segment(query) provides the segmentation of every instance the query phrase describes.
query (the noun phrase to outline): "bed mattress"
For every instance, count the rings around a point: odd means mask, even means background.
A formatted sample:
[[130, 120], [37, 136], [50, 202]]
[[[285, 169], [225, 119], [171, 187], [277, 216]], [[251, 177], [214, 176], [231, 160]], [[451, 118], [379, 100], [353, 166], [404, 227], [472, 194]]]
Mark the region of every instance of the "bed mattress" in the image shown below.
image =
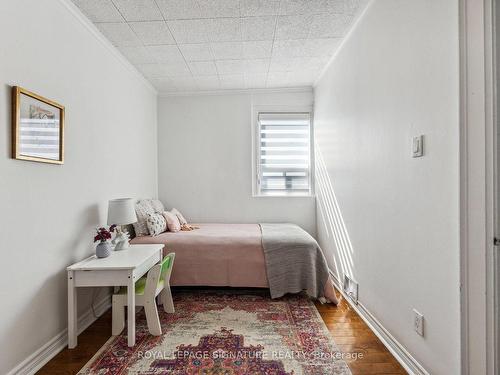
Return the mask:
[[165, 244], [164, 253], [175, 252], [176, 256], [170, 284], [174, 286], [219, 286], [242, 287], [268, 287], [268, 281], [266, 273], [266, 266], [262, 244], [262, 236], [259, 224], [192, 224], [200, 228], [192, 231], [166, 232], [154, 237], [147, 236], [134, 238], [130, 243], [135, 244]]

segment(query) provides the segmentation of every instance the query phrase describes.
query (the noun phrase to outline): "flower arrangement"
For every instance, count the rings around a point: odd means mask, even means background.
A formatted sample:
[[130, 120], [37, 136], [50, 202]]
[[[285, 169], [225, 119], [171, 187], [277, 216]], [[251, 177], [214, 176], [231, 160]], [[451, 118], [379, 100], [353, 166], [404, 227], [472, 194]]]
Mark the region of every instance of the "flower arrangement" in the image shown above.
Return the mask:
[[94, 242], [101, 241], [99, 242], [104, 242], [112, 238], [111, 232], [112, 233], [115, 231], [116, 227], [115, 223], [109, 227], [109, 229], [103, 228], [105, 227], [96, 228], [96, 233], [97, 233], [94, 238]]

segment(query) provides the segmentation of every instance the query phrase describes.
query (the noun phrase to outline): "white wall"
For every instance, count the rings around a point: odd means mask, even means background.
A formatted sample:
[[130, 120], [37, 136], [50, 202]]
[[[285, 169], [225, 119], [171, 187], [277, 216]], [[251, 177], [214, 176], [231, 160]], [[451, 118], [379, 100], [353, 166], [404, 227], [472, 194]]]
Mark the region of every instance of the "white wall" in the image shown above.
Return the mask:
[[313, 197], [252, 197], [252, 129], [251, 118], [253, 105], [312, 105], [312, 92], [284, 93], [208, 95], [165, 97], [159, 99], [158, 110], [159, 198], [169, 207], [175, 206], [190, 220], [196, 222], [241, 222], [250, 223], [283, 221], [296, 223], [315, 236], [315, 202]]
[[[458, 105], [458, 2], [451, 0], [374, 0], [315, 88], [315, 131], [317, 158], [318, 236], [332, 266], [339, 274], [350, 273], [359, 283], [359, 300], [432, 375], [458, 374], [460, 370], [459, 278]], [[411, 136], [425, 134], [425, 157], [414, 159], [410, 157]], [[425, 315], [425, 339], [413, 332], [412, 307]]]
[[[2, 0], [0, 4], [0, 120], [1, 124], [0, 161], [0, 194], [2, 198], [0, 222], [0, 252], [2, 268], [0, 275], [2, 307], [0, 311], [0, 373], [4, 374], [67, 327], [67, 301], [66, 266], [93, 253], [92, 231], [95, 226], [106, 221], [107, 199], [128, 196], [155, 196], [157, 192], [156, 111], [156, 94], [102, 43], [58, 0]], [[20, 85], [66, 106], [65, 164], [61, 166], [14, 160], [10, 158], [10, 89], [10, 85]], [[80, 313], [89, 309], [89, 291], [80, 294]]]

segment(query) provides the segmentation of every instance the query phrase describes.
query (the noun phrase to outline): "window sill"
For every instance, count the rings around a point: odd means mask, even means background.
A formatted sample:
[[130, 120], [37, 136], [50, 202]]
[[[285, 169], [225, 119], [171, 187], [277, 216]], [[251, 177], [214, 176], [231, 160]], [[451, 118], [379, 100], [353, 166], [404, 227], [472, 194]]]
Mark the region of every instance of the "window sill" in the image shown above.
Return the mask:
[[252, 194], [252, 197], [255, 198], [316, 198], [315, 194], [303, 194], [299, 195], [295, 194], [290, 194], [274, 195], [256, 194]]

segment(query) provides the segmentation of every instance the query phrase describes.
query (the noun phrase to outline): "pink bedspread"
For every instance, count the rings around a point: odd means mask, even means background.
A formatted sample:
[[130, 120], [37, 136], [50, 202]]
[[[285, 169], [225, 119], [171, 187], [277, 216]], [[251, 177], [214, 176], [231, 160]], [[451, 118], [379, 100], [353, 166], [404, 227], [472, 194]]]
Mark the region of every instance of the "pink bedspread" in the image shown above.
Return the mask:
[[146, 236], [134, 238], [130, 243], [135, 244], [147, 244], [158, 243], [165, 244], [164, 254], [171, 252], [176, 252], [175, 263], [171, 277], [171, 286], [220, 286], [243, 287], [268, 287], [264, 254], [262, 249], [260, 228], [258, 224], [192, 224], [201, 228], [191, 231], [167, 232], [155, 237]]
[[[266, 271], [266, 264], [261, 240], [262, 236], [260, 226], [256, 224], [208, 224], [192, 224], [200, 228], [192, 231], [166, 232], [154, 237], [147, 236], [134, 238], [130, 243], [135, 244], [165, 244], [164, 255], [175, 251], [175, 262], [170, 282], [171, 286], [219, 286], [242, 287], [269, 287]], [[332, 281], [330, 277], [324, 288], [324, 296], [336, 305], [338, 302]]]

